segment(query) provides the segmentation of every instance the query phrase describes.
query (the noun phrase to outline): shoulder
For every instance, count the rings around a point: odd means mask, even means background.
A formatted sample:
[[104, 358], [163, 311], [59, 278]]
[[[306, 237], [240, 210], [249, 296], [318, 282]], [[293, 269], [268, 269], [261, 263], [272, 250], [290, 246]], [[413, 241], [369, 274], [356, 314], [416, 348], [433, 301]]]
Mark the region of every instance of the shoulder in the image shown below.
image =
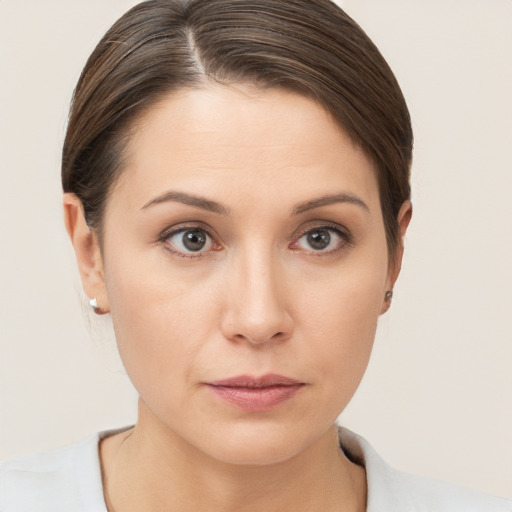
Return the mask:
[[384, 461], [375, 451], [367, 441], [346, 429], [339, 428], [340, 443], [347, 455], [365, 466], [367, 475], [368, 493], [368, 505], [367, 512], [512, 512], [512, 500], [491, 496], [432, 479], [423, 478], [395, 470]]
[[98, 447], [99, 436], [96, 434], [83, 442], [57, 449], [43, 452], [16, 460], [0, 464], [0, 512], [51, 512], [86, 511], [102, 512], [107, 511], [104, 507]]
[[[381, 492], [386, 493], [393, 504], [395, 511], [401, 510], [425, 512], [512, 512], [512, 501], [507, 499], [488, 495], [436, 480], [423, 478], [405, 473], [391, 469], [384, 474], [381, 482], [385, 487], [381, 488]], [[368, 512], [373, 509], [368, 508]]]

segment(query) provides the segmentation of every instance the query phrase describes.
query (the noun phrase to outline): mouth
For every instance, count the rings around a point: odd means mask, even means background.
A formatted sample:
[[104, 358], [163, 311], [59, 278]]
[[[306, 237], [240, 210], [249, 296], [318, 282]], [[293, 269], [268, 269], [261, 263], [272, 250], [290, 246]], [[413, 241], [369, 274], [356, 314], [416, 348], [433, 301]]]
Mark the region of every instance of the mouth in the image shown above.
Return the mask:
[[260, 377], [256, 377], [245, 375], [209, 382], [205, 384], [216, 396], [232, 405], [244, 410], [253, 412], [270, 410], [289, 400], [297, 394], [306, 384], [295, 379], [275, 374], [268, 374]]

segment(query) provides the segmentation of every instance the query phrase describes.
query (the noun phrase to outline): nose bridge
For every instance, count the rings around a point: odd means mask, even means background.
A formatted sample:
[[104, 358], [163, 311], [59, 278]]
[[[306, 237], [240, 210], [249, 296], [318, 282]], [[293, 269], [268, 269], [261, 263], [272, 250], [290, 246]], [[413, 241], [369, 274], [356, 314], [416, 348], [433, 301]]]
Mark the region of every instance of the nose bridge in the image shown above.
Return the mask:
[[226, 333], [230, 338], [245, 339], [253, 343], [265, 343], [277, 337], [284, 338], [291, 334], [292, 324], [285, 302], [284, 275], [279, 261], [275, 252], [269, 245], [253, 239], [250, 244], [239, 250], [234, 258], [229, 286], [231, 295], [226, 319], [228, 327]]

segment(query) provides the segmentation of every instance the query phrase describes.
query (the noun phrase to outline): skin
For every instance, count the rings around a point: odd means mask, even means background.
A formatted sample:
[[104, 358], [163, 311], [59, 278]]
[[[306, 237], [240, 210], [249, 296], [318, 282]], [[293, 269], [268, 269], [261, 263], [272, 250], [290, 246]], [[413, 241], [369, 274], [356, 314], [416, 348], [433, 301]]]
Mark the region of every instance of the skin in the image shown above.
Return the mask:
[[[291, 92], [206, 84], [204, 88], [175, 92], [145, 114], [134, 127], [125, 168], [106, 204], [103, 247], [86, 225], [79, 200], [69, 193], [64, 196], [65, 222], [76, 252], [85, 293], [112, 315], [119, 351], [129, 376], [140, 395], [138, 420], [135, 429], [106, 439], [100, 446], [108, 510], [281, 511], [363, 511], [367, 507], [365, 470], [351, 462], [338, 447], [335, 421], [355, 392], [367, 366], [379, 316], [389, 308], [384, 293], [392, 289], [399, 272], [403, 246], [398, 247], [394, 263], [390, 264], [375, 172], [369, 159], [316, 102]], [[244, 374], [258, 376], [275, 372], [305, 383], [295, 396], [266, 412], [249, 412], [220, 400], [203, 383]], [[168, 232], [196, 227], [206, 230], [207, 243], [201, 252], [186, 251], [182, 234]], [[219, 204], [225, 211], [211, 211], [175, 200], [160, 200], [169, 191], [201, 197]], [[329, 245], [321, 249], [311, 246], [311, 235], [321, 228], [330, 235]], [[408, 201], [401, 209], [398, 219], [403, 239], [412, 211]], [[304, 210], [303, 203], [335, 194], [339, 200]]]

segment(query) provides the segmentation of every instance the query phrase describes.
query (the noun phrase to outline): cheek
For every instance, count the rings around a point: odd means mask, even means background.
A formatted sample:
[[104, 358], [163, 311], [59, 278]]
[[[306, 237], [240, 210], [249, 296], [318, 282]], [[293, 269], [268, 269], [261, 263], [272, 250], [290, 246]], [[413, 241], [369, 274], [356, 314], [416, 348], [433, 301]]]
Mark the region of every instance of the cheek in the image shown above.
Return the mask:
[[[151, 396], [165, 395], [169, 406], [177, 405], [173, 401], [185, 401], [192, 390], [190, 386], [194, 379], [193, 371], [204, 350], [204, 340], [211, 338], [211, 330], [215, 324], [216, 313], [213, 309], [217, 301], [210, 300], [207, 291], [210, 286], [208, 280], [192, 279], [157, 260], [151, 262], [131, 252], [128, 259], [119, 258], [109, 266], [107, 285], [113, 323], [120, 355], [129, 376], [141, 396], [151, 402]], [[169, 393], [168, 386], [180, 393]]]
[[318, 290], [315, 294], [303, 299], [301, 308], [304, 312], [303, 319], [303, 337], [317, 341], [305, 343], [306, 350], [305, 359], [309, 360], [317, 373], [317, 378], [321, 385], [325, 405], [334, 418], [346, 407], [355, 392], [365, 372], [371, 353], [387, 276], [387, 262], [377, 259], [372, 261], [360, 259], [356, 265], [350, 265], [333, 273], [323, 287], [323, 293]]

